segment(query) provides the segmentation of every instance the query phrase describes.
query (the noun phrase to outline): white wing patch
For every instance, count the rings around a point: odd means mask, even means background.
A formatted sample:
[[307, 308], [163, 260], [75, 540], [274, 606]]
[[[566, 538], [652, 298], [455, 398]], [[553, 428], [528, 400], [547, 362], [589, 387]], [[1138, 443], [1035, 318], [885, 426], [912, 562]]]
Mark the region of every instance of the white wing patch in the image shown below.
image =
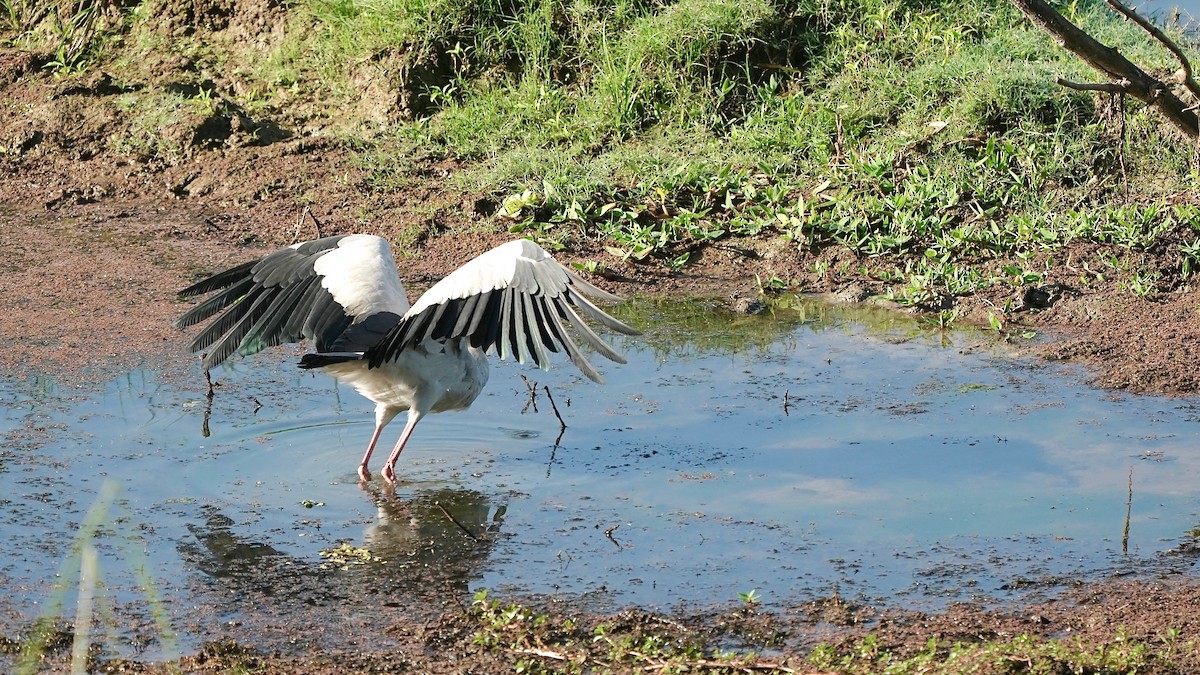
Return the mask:
[[549, 298], [557, 297], [567, 286], [568, 278], [556, 262], [538, 244], [526, 239], [520, 239], [499, 246], [471, 260], [427, 290], [409, 311], [410, 315], [416, 315], [430, 306], [483, 293], [489, 291], [511, 287], [531, 294], [539, 289]]
[[401, 315], [408, 311], [409, 305], [390, 247], [385, 238], [369, 235], [351, 235], [340, 241], [337, 248], [320, 257], [314, 264], [314, 270], [321, 278], [321, 284], [345, 310], [347, 314], [356, 319], [385, 311], [389, 311]]

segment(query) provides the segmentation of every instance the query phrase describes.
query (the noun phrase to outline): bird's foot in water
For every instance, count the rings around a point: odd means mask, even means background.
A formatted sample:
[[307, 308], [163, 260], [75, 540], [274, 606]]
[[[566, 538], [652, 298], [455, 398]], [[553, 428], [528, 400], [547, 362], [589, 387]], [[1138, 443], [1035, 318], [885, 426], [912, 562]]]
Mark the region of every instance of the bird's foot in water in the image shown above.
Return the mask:
[[386, 482], [393, 486], [397, 483], [393, 466], [390, 464], [385, 464], [382, 470], [382, 476]]
[[365, 462], [358, 467], [358, 474], [360, 481], [365, 482], [369, 482], [372, 477]]

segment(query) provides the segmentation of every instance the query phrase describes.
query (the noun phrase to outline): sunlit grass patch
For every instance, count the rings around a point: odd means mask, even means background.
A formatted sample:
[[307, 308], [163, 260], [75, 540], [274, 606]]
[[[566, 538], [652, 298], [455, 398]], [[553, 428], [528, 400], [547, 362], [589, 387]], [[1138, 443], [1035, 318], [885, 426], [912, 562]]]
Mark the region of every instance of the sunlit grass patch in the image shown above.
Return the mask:
[[[221, 111], [277, 117], [310, 133], [334, 138], [355, 153], [360, 176], [345, 179], [371, 194], [401, 193], [419, 181], [428, 162], [454, 163], [454, 176], [446, 186], [499, 205], [520, 197], [521, 209], [483, 214], [492, 224], [561, 248], [581, 238], [599, 238], [612, 258], [683, 269], [706, 247], [739, 236], [786, 244], [814, 257], [833, 247], [895, 269], [894, 298], [970, 294], [995, 285], [992, 260], [1044, 254], [1078, 242], [1143, 252], [1167, 240], [1177, 253], [1179, 276], [1193, 273], [1195, 237], [1175, 242], [1184, 221], [1172, 214], [1197, 183], [1190, 146], [1167, 134], [1155, 114], [1139, 104], [1058, 86], [1055, 77], [1093, 82], [1095, 75], [1002, 0], [907, 2], [892, 0], [701, 1], [549, 0], [509, 3], [492, 0], [297, 0], [269, 36], [252, 45], [218, 33], [205, 40], [163, 0], [130, 7], [99, 44], [119, 46], [111, 62], [115, 81], [140, 85], [166, 69], [175, 80], [166, 91], [130, 85], [116, 103], [126, 123], [107, 141], [112, 152], [174, 165], [190, 157], [188, 133], [155, 134], [202, 118], [203, 98], [166, 93], [216, 87], [211, 103]], [[1176, 68], [1171, 55], [1098, 3], [1070, 3], [1062, 11], [1096, 37], [1157, 72]], [[1173, 286], [1178, 277], [1133, 266], [1116, 276], [1135, 294]], [[9, 39], [34, 42], [40, 28]]]

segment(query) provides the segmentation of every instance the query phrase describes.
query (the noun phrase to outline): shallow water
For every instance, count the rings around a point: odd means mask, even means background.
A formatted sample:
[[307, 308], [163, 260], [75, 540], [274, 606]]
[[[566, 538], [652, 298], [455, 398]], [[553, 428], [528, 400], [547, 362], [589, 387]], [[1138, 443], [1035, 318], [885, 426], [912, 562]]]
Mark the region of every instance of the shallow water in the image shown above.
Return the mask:
[[[213, 374], [219, 385], [211, 402], [197, 364], [180, 377], [137, 371], [108, 384], [100, 395], [74, 396], [64, 385], [45, 380], [6, 382], [0, 387], [0, 540], [10, 554], [0, 564], [9, 602], [33, 619], [52, 598], [57, 569], [71, 557], [73, 537], [105, 481], [115, 481], [122, 491], [99, 538], [112, 614], [143, 613], [149, 601], [128, 570], [146, 568], [167, 601], [186, 648], [214, 636], [190, 635], [182, 617], [201, 606], [232, 626], [265, 613], [286, 624], [287, 616], [313, 608], [321, 610], [307, 622], [369, 622], [374, 606], [418, 606], [487, 588], [501, 597], [533, 595], [568, 598], [600, 611], [635, 605], [657, 610], [732, 604], [752, 588], [769, 608], [837, 593], [844, 599], [935, 608], [953, 600], [1002, 600], [1069, 581], [1117, 574], [1185, 574], [1194, 563], [1200, 495], [1193, 489], [1200, 468], [1200, 409], [1195, 400], [1128, 396], [1087, 388], [1080, 371], [1010, 358], [992, 334], [929, 330], [907, 315], [806, 303], [774, 316], [739, 317], [696, 304], [635, 303], [622, 314], [647, 334], [638, 338], [612, 337], [628, 366], [596, 362], [609, 382], [600, 388], [582, 378], [568, 363], [546, 372], [495, 361], [487, 390], [468, 412], [429, 416], [397, 465], [403, 481], [392, 493], [377, 483], [360, 487], [354, 471], [372, 426], [371, 404], [327, 377], [297, 372], [292, 349], [261, 354]], [[547, 387], [568, 427], [563, 431], [547, 397]], [[74, 594], [68, 589], [62, 614], [70, 617]], [[385, 446], [393, 442], [402, 424], [385, 431]], [[275, 624], [255, 618], [256, 631]]]

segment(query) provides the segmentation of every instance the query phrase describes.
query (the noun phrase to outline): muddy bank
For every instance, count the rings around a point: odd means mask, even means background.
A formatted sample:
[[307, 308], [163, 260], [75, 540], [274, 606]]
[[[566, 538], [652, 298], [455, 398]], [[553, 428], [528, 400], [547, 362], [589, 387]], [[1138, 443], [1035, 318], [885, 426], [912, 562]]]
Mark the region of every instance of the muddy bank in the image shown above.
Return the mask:
[[[941, 644], [978, 644], [1026, 635], [1047, 639], [1078, 638], [1090, 650], [1118, 650], [1134, 639], [1164, 649], [1196, 639], [1197, 583], [1177, 570], [1162, 581], [1112, 581], [1079, 587], [1066, 578], [1045, 588], [1041, 598], [1008, 607], [959, 605], [936, 613], [854, 604], [835, 595], [769, 612], [734, 605], [723, 611], [679, 609], [666, 616], [636, 610], [598, 615], [563, 602], [511, 597], [560, 620], [573, 619], [570, 629], [551, 621], [552, 630], [534, 641], [511, 640], [490, 646], [477, 644], [477, 636], [488, 624], [458, 589], [435, 590], [416, 610], [382, 602], [377, 612], [331, 626], [321, 605], [290, 613], [280, 602], [262, 598], [271, 611], [219, 631], [227, 637], [183, 657], [184, 668], [193, 672], [224, 672], [237, 667], [256, 672], [496, 672], [513, 670], [522, 660], [556, 668], [572, 662], [600, 669], [612, 666], [606, 643], [592, 642], [596, 626], [618, 626], [617, 635], [640, 641], [650, 636], [679, 644], [767, 653], [761, 664], [810, 673], [803, 657], [819, 642], [854, 653], [865, 636], [874, 634], [876, 648], [900, 655], [919, 655], [933, 637]], [[0, 290], [4, 301], [18, 309], [6, 323], [4, 366], [7, 377], [47, 377], [85, 390], [131, 368], [146, 367], [171, 375], [184, 370], [184, 336], [169, 325], [182, 309], [173, 292], [203, 274], [258, 254], [269, 234], [239, 228], [220, 215], [170, 202], [153, 209], [138, 203], [85, 204], [54, 210], [9, 210], [0, 248], [11, 283]], [[681, 276], [630, 267], [621, 275], [598, 282], [621, 295], [668, 292], [717, 294], [725, 298], [752, 293], [753, 283], [722, 267]], [[446, 232], [425, 242], [427, 254], [408, 259], [418, 289], [430, 283], [465, 257], [509, 236], [501, 231]], [[177, 630], [212, 636], [222, 619], [220, 607], [197, 607]], [[1200, 667], [1190, 649], [1178, 647], [1172, 660], [1158, 659], [1144, 672], [1191, 672]], [[1063, 316], [1059, 328], [1088, 315], [1083, 299], [1066, 298], [1058, 306], [1030, 317]], [[1120, 335], [1079, 332], [1028, 349], [1060, 349], [1076, 340], [1118, 339]], [[153, 661], [106, 660], [108, 672], [155, 670]], [[70, 631], [67, 625], [50, 660], [63, 664]], [[54, 438], [53, 428], [23, 443], [29, 449]], [[3, 634], [19, 642], [26, 626], [3, 626]], [[1180, 570], [1196, 552], [1181, 551]], [[1134, 311], [1117, 303], [1113, 311]]]
[[[175, 164], [143, 162], [105, 152], [105, 140], [120, 121], [89, 105], [120, 90], [100, 72], [82, 83], [25, 77], [40, 66], [28, 55], [6, 51], [0, 58], [0, 79], [13, 110], [25, 106], [26, 114], [6, 132], [7, 151], [0, 156], [0, 302], [10, 310], [0, 325], [0, 372], [6, 378], [51, 378], [67, 389], [87, 389], [137, 367], [178, 374], [188, 361], [183, 335], [169, 324], [183, 309], [174, 292], [204, 275], [277, 247], [320, 235], [365, 231], [389, 236], [399, 247], [404, 276], [417, 292], [474, 255], [514, 235], [490, 215], [489, 195], [464, 195], [445, 188], [456, 164], [439, 158], [421, 158], [407, 187], [387, 194], [368, 190], [347, 149], [318, 135], [258, 132], [259, 143], [227, 124], [218, 136], [175, 134], [188, 155]], [[612, 624], [635, 641], [651, 635], [679, 644], [726, 645], [774, 654], [766, 663], [807, 672], [802, 655], [819, 641], [852, 651], [860, 638], [874, 632], [881, 647], [899, 654], [918, 654], [930, 641], [972, 643], [1027, 634], [1044, 638], [1079, 638], [1088, 649], [1118, 649], [1132, 638], [1165, 648], [1195, 642], [1200, 589], [1190, 578], [1156, 582], [1113, 581], [1077, 588], [1068, 580], [1048, 594], [1058, 597], [1007, 608], [959, 606], [934, 614], [851, 605], [834, 596], [776, 613], [730, 610], [657, 616], [633, 610], [612, 616], [586, 616], [558, 635], [575, 645], [590, 645], [598, 623]], [[963, 320], [983, 321], [990, 310], [1011, 305], [1004, 330], [1013, 345], [1033, 356], [1085, 363], [1098, 385], [1136, 392], [1192, 395], [1200, 385], [1199, 293], [1188, 285], [1145, 299], [1108, 282], [1076, 283], [1082, 270], [1068, 266], [1050, 271], [1043, 296], [1008, 287], [953, 301]], [[321, 641], [296, 641], [292, 636], [331, 627], [295, 618], [239, 632], [183, 659], [188, 671], [313, 672], [491, 672], [512, 670], [519, 662], [604, 668], [608, 654], [537, 642], [491, 648], [475, 643], [482, 621], [461, 596], [432, 597], [424, 615], [381, 606], [379, 613]], [[836, 274], [861, 262], [845, 253], [800, 251], [779, 241], [727, 240], [704, 249], [682, 270], [612, 258], [597, 241], [580, 240], [557, 255], [564, 261], [603, 260], [608, 270], [596, 283], [620, 295], [699, 294], [718, 297], [734, 306], [758, 295], [758, 279], [791, 279], [797, 291], [828, 293], [845, 301], [860, 301], [887, 290], [883, 283]], [[1181, 647], [1144, 672], [1195, 672], [1200, 669], [1194, 649]], [[8, 446], [29, 448], [53, 438], [53, 431], [24, 430]], [[152, 662], [109, 661], [101, 668], [110, 672], [155, 671]], [[1143, 265], [1167, 267], [1175, 264], [1166, 248], [1145, 253]], [[194, 628], [208, 632], [221, 621], [216, 611], [196, 613]], [[26, 626], [3, 626], [6, 649], [14, 649]], [[573, 615], [572, 607], [531, 603], [555, 616]], [[65, 636], [51, 653], [52, 664], [62, 665], [66, 657]], [[363, 640], [362, 632], [387, 636], [386, 641]]]
[[[0, 330], [10, 349], [0, 356], [0, 367], [52, 375], [54, 368], [29, 366], [36, 360], [66, 368], [129, 367], [142, 355], [162, 355], [177, 335], [166, 326], [176, 308], [173, 292], [199, 276], [274, 248], [323, 235], [364, 231], [389, 237], [397, 248], [404, 276], [418, 290], [494, 244], [511, 238], [510, 223], [496, 216], [495, 194], [466, 194], [450, 186], [460, 166], [450, 158], [412, 156], [405, 180], [386, 190], [378, 190], [350, 147], [327, 134], [299, 108], [258, 123], [219, 104], [211, 118], [185, 115], [159, 132], [176, 152], [148, 158], [112, 146], [135, 131], [118, 104], [124, 89], [102, 70], [77, 77], [55, 77], [42, 70], [46, 56], [15, 50], [0, 50], [0, 84], [11, 122], [0, 127], [0, 268], [6, 275], [0, 299], [19, 311]], [[935, 298], [922, 305], [935, 323], [938, 310], [952, 311], [956, 321], [988, 325], [989, 316], [1001, 318], [1003, 335], [1033, 354], [1087, 363], [1099, 385], [1139, 392], [1191, 393], [1200, 388], [1199, 291], [1186, 279], [1179, 279], [1176, 250], [1193, 235], [1182, 225], [1125, 262], [1161, 275], [1164, 290], [1143, 297], [1087, 267], [1100, 251], [1096, 244], [1067, 243], [1054, 251], [1012, 261], [1017, 267], [1046, 270], [1037, 288], [998, 283], [972, 296]], [[720, 297], [736, 307], [757, 298], [761, 282], [787, 280], [790, 292], [828, 293], [844, 301], [861, 301], [888, 294], [890, 283], [869, 272], [874, 260], [837, 247], [805, 250], [768, 233], [753, 239], [728, 238], [696, 247], [687, 266], [675, 271], [654, 257], [641, 262], [612, 256], [596, 238], [560, 234], [563, 261], [603, 263], [601, 285], [622, 295], [697, 294]], [[162, 63], [163, 86], [187, 64]], [[259, 22], [261, 13], [247, 7], [248, 21]]]
[[[143, 366], [163, 367], [167, 359], [183, 358], [181, 333], [169, 324], [184, 308], [175, 292], [204, 275], [263, 254], [270, 249], [317, 236], [363, 230], [329, 212], [314, 218], [296, 204], [285, 211], [263, 205], [247, 213], [229, 213], [202, 203], [158, 200], [111, 201], [55, 207], [27, 207], [31, 182], [14, 191], [10, 181], [0, 180], [0, 192], [10, 195], [0, 215], [0, 266], [7, 282], [0, 287], [0, 302], [14, 311], [0, 329], [7, 347], [0, 355], [0, 368], [12, 375], [45, 376], [80, 384]], [[1080, 290], [1063, 285], [1044, 306], [1013, 313], [1005, 329], [1008, 342], [1033, 356], [1084, 363], [1098, 386], [1142, 393], [1191, 394], [1200, 386], [1200, 293], [1189, 286], [1153, 299], [1139, 298], [1117, 288]], [[655, 295], [710, 296], [739, 308], [758, 297], [758, 279], [776, 276], [804, 278], [804, 257], [796, 251], [769, 250], [778, 245], [749, 242], [709, 250], [684, 271], [672, 271], [653, 265], [606, 259], [607, 272], [594, 281], [621, 296]], [[478, 253], [513, 237], [500, 226], [465, 214], [455, 227], [438, 228], [416, 245], [399, 253], [402, 272], [415, 294]], [[861, 280], [820, 278], [797, 290], [827, 294], [833, 300], [859, 301], [871, 298], [872, 289]], [[959, 303], [967, 320], [1004, 301], [1024, 303], [1024, 293], [1011, 290], [1011, 296], [962, 298]], [[605, 256], [597, 244], [584, 242], [579, 248], [556, 253], [563, 262], [583, 262]], [[273, 216], [264, 222], [255, 219], [268, 210]], [[382, 226], [382, 233], [396, 232], [396, 226]]]

